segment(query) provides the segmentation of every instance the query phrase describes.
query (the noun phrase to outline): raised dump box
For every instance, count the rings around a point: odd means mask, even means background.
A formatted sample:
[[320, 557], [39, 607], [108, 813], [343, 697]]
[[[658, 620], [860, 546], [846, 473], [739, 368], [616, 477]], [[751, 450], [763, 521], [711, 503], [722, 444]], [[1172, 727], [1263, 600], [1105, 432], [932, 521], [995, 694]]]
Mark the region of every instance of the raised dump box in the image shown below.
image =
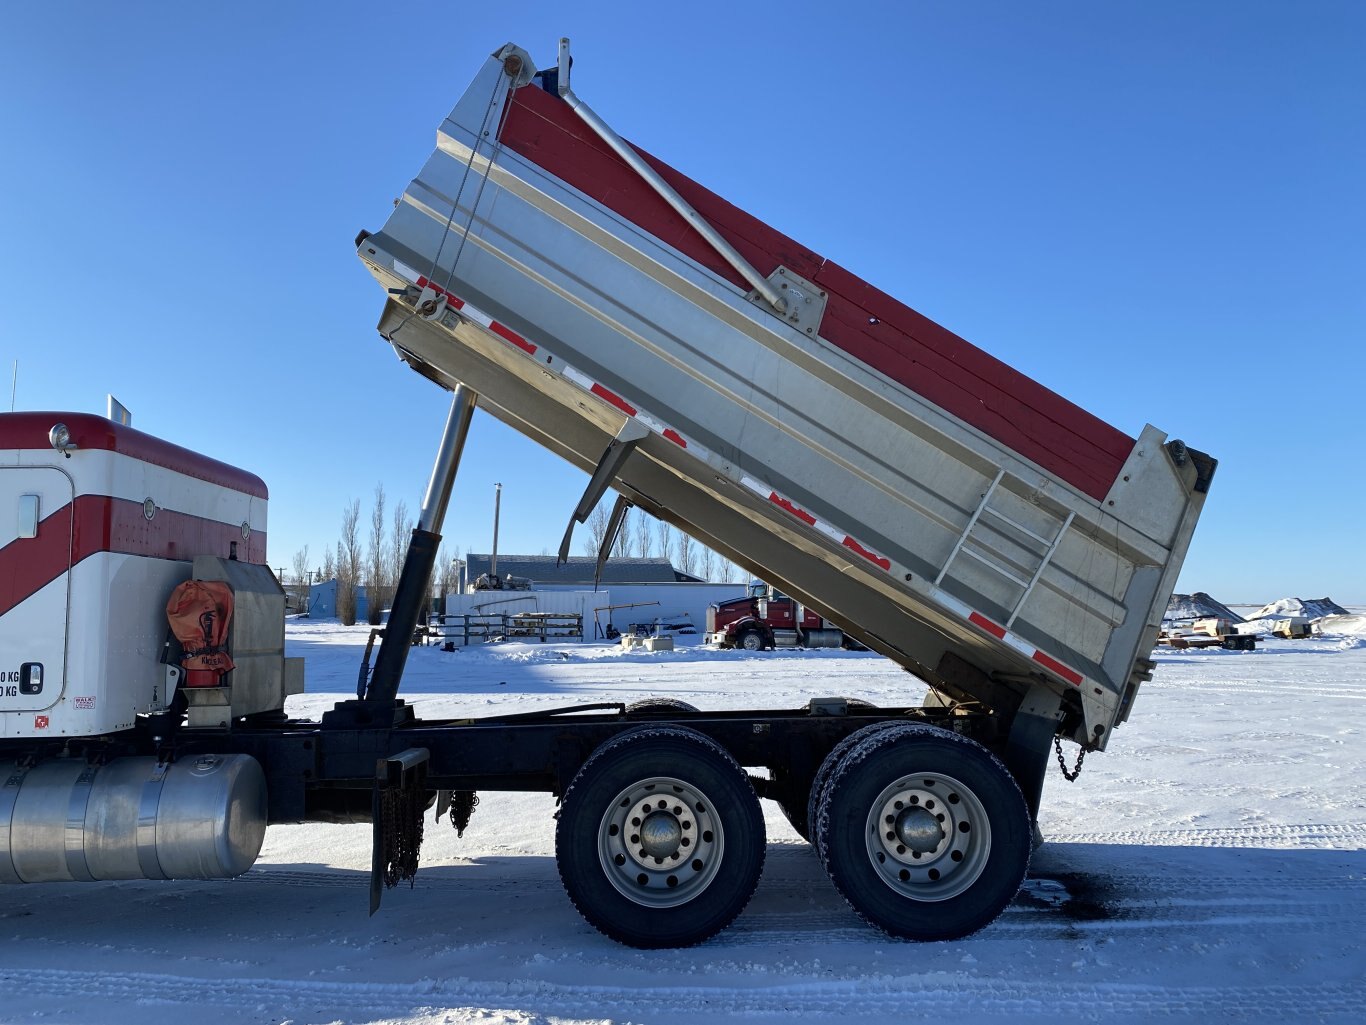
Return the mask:
[[538, 72], [526, 52], [509, 44], [491, 57], [440, 128], [434, 152], [381, 231], [359, 239], [359, 254], [390, 294], [379, 328], [411, 367], [450, 388], [460, 382], [477, 392], [480, 406], [624, 495], [803, 602], [954, 699], [975, 699], [1010, 719], [1032, 691], [1080, 744], [1103, 748], [1152, 666], [1149, 656], [1214, 469], [1214, 461], [1147, 425], [1134, 438], [1114, 428], [618, 138], [570, 91], [566, 63]]

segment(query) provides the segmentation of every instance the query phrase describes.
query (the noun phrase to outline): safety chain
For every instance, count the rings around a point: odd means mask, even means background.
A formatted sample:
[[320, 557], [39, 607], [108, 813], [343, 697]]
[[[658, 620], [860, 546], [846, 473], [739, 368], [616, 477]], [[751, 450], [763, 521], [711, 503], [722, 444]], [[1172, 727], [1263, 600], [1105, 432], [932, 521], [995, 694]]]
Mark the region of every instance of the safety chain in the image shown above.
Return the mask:
[[1054, 740], [1054, 745], [1059, 765], [1065, 778], [1070, 782], [1074, 781], [1079, 777], [1084, 759], [1088, 749], [1084, 746], [1080, 747], [1074, 768], [1070, 772], [1066, 765], [1059, 736], [1055, 735]]
[[479, 803], [479, 798], [475, 791], [453, 791], [451, 795], [451, 803], [449, 812], [451, 824], [456, 831], [458, 837], [463, 837], [463, 833], [468, 826], [474, 810]]
[[391, 889], [402, 880], [410, 880], [410, 887], [415, 882], [423, 833], [423, 818], [427, 793], [415, 787], [385, 788], [381, 793], [381, 807], [383, 842], [382, 858], [385, 886]]

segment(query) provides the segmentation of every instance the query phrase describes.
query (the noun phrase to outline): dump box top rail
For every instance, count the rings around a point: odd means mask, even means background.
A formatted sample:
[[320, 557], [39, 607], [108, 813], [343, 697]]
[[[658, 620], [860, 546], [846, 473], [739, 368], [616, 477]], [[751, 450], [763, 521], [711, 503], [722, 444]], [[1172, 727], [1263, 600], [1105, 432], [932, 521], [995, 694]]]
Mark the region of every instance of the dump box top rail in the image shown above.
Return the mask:
[[[948, 694], [1012, 713], [1036, 686], [1061, 697], [1065, 733], [1101, 748], [1152, 668], [1149, 656], [1215, 464], [1150, 426], [1131, 438], [647, 155], [639, 154], [674, 196], [662, 195], [599, 132], [556, 68], [537, 73], [528, 54], [511, 44], [494, 53], [439, 130], [436, 149], [379, 233], [361, 235], [358, 254], [390, 293], [379, 329], [411, 367], [445, 386], [465, 383], [489, 412], [616, 488], [623, 496], [783, 589]], [[690, 209], [761, 278], [747, 277], [679, 211]]]

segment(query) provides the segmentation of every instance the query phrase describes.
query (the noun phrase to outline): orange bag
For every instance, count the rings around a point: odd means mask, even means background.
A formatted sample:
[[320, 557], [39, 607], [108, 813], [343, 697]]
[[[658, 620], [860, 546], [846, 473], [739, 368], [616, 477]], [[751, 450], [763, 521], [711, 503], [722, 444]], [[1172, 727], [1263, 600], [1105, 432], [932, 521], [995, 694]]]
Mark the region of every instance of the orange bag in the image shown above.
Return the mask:
[[171, 629], [184, 648], [182, 664], [187, 671], [187, 685], [193, 687], [218, 686], [222, 675], [233, 670], [235, 665], [223, 647], [233, 612], [233, 593], [226, 582], [191, 580], [179, 584], [173, 592], [166, 609]]

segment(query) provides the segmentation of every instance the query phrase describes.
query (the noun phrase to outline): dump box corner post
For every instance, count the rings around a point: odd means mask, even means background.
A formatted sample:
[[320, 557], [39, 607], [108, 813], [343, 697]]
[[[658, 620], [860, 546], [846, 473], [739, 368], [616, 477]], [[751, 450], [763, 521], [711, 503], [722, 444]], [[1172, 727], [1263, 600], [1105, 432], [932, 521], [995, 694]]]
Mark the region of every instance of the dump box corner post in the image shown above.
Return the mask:
[[1063, 714], [1060, 695], [1049, 688], [1036, 684], [1026, 694], [1012, 721], [1003, 755], [1006, 766], [1019, 786], [1028, 806], [1032, 820], [1037, 821], [1042, 789], [1047, 768], [1050, 748]]

